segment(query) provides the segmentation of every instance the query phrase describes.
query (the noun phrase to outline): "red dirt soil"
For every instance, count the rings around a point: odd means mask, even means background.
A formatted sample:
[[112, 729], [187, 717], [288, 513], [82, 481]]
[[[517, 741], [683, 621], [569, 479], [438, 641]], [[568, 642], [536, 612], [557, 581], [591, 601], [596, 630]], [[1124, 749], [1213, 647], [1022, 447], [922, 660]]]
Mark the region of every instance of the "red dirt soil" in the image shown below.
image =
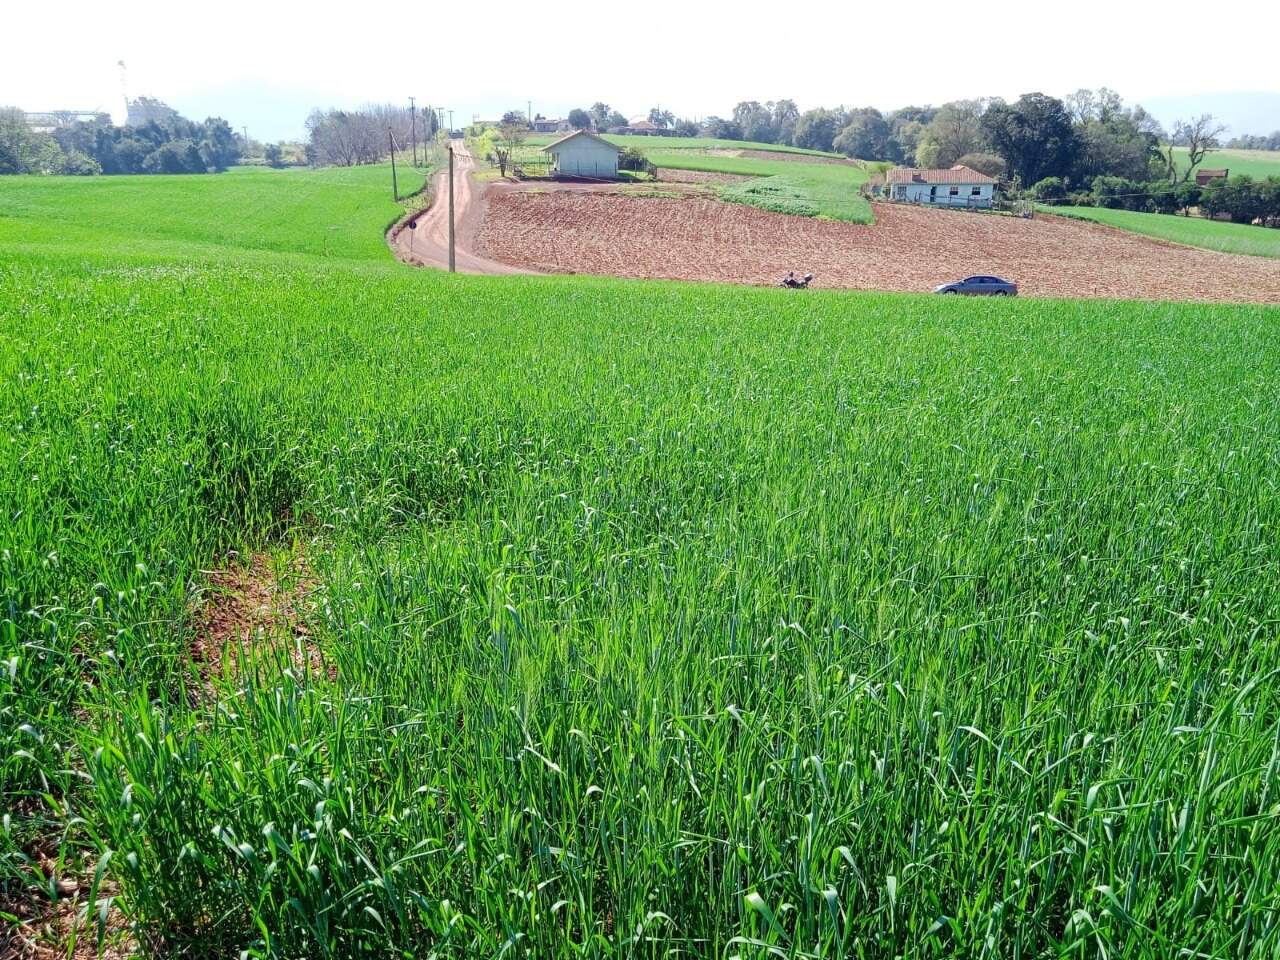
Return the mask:
[[876, 224], [868, 226], [785, 215], [707, 198], [640, 198], [605, 192], [555, 191], [543, 192], [490, 192], [484, 219], [474, 237], [476, 254], [532, 271], [772, 285], [787, 270], [814, 272], [814, 287], [928, 292], [934, 285], [977, 273], [999, 274], [1015, 281], [1023, 294], [1031, 296], [1280, 303], [1280, 259], [1232, 255], [1162, 242], [1104, 226], [1048, 216], [1030, 219], [876, 203]]

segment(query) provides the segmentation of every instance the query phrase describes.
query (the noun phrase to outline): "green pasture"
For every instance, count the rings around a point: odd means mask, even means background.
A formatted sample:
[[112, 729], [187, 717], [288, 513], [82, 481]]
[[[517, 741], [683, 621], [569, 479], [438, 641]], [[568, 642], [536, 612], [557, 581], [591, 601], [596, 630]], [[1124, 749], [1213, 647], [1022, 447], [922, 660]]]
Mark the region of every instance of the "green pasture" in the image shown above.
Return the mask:
[[1042, 212], [1100, 223], [1163, 240], [1225, 252], [1280, 258], [1280, 230], [1245, 224], [1239, 224], [1202, 218], [1108, 209], [1095, 207], [1053, 207], [1042, 207]]
[[[988, 300], [553, 277], [457, 277], [393, 263], [381, 231], [396, 211], [383, 170], [0, 181], [0, 934], [38, 937], [52, 901], [75, 895], [90, 956], [99, 939], [155, 957], [1149, 958], [1277, 956], [1280, 878], [1280, 308], [1098, 301]], [[201, 647], [214, 573], [257, 554], [270, 600], [293, 608], [301, 627], [259, 616], [217, 657]]]

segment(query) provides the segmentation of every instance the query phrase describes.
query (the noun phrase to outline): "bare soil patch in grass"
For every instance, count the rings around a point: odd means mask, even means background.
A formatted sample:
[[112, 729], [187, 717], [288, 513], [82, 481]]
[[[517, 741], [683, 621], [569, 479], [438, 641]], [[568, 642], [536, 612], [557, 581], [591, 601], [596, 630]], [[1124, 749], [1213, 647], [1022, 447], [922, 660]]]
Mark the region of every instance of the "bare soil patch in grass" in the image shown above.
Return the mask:
[[54, 877], [53, 885], [58, 894], [53, 900], [46, 889], [19, 904], [0, 907], [0, 912], [7, 912], [17, 917], [18, 921], [0, 925], [0, 958], [7, 960], [124, 960], [140, 955], [139, 946], [133, 938], [123, 915], [114, 905], [108, 907], [102, 950], [98, 951], [98, 904], [113, 896], [115, 891], [105, 882], [96, 890], [95, 905], [87, 902], [91, 885], [91, 877], [80, 879], [58, 876], [55, 862], [42, 859], [40, 869], [45, 876]]
[[507, 192], [490, 195], [487, 214], [475, 238], [477, 251], [498, 261], [544, 272], [772, 285], [786, 270], [813, 271], [815, 287], [926, 292], [938, 284], [973, 274], [1002, 274], [1018, 283], [1023, 294], [1036, 296], [1280, 303], [1280, 261], [1220, 253], [1174, 245], [1094, 224], [1055, 218], [1020, 218], [877, 203], [875, 225], [862, 225], [785, 215], [699, 196], [684, 198], [638, 198], [611, 192], [558, 191], [541, 194]]
[[276, 650], [284, 646], [294, 667], [333, 678], [332, 667], [327, 668], [308, 627], [308, 611], [317, 586], [301, 550], [286, 554], [255, 553], [245, 563], [205, 572], [209, 582], [195, 610], [192, 656], [207, 683], [220, 676], [237, 676], [243, 668], [242, 656], [264, 645]]
[[658, 179], [662, 182], [672, 183], [701, 184], [733, 183], [757, 178], [745, 175], [674, 169], [670, 168], [659, 168]]

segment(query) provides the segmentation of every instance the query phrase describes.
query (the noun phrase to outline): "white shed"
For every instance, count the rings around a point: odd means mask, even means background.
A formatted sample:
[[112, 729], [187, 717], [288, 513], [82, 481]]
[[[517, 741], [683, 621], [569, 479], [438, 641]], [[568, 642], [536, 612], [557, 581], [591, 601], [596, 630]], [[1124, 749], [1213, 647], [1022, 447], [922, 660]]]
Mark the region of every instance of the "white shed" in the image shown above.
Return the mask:
[[618, 179], [618, 161], [621, 148], [592, 133], [585, 131], [576, 131], [557, 140], [543, 148], [543, 152], [550, 154], [552, 158], [551, 173], [557, 176], [614, 179]]
[[889, 198], [896, 201], [947, 206], [988, 208], [992, 205], [995, 179], [963, 165], [957, 165], [947, 169], [919, 169], [898, 167], [890, 170], [886, 176]]

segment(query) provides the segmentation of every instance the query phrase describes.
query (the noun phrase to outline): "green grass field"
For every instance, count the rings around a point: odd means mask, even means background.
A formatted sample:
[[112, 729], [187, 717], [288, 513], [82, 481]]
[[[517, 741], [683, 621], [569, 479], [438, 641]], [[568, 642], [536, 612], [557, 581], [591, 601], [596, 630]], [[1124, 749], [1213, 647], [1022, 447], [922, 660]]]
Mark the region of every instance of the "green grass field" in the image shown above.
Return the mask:
[[[274, 170], [262, 167], [235, 168], [219, 176], [149, 176], [143, 190], [136, 177], [34, 178], [0, 177], [0, 236], [38, 252], [50, 244], [147, 256], [189, 253], [199, 246], [202, 253], [239, 259], [245, 250], [321, 254], [342, 258], [383, 259], [387, 250], [381, 233], [404, 209], [392, 200], [389, 164], [343, 168]], [[425, 174], [403, 166], [397, 170], [401, 196], [421, 188]]]
[[1054, 207], [1041, 208], [1056, 215], [1092, 221], [1164, 240], [1231, 253], [1280, 258], [1280, 230], [1199, 218], [1088, 207]]
[[[640, 150], [644, 153], [682, 151], [698, 151], [714, 149], [731, 150], [751, 150], [825, 157], [843, 157], [839, 154], [785, 145], [701, 137], [654, 137], [639, 135], [618, 135], [606, 134], [603, 138], [618, 145]], [[526, 142], [531, 145], [542, 146], [561, 138], [564, 134], [536, 134], [528, 137]]]
[[[550, 277], [467, 278], [392, 263], [380, 233], [394, 206], [376, 173], [269, 172], [188, 179], [0, 179], [0, 811], [0, 916], [39, 917], [69, 878], [154, 957], [337, 957], [1274, 957], [1280, 946], [1280, 624], [1280, 393], [1280, 310], [1273, 308], [868, 295]], [[207, 573], [260, 551], [271, 556], [272, 592], [296, 606], [308, 632], [249, 636], [241, 669], [214, 670], [191, 655]], [[340, 256], [323, 256], [313, 230], [345, 222]], [[262, 212], [292, 209], [310, 228]]]
[[677, 151], [669, 153], [657, 152], [649, 154], [650, 160], [660, 168], [700, 171], [752, 176], [760, 179], [729, 185], [721, 190], [721, 198], [788, 214], [822, 217], [871, 224], [874, 220], [871, 204], [861, 195], [860, 187], [867, 179], [866, 170], [852, 164], [808, 163], [797, 160], [771, 160], [753, 157], [722, 156], [692, 151]]
[[[1280, 151], [1243, 150], [1222, 149], [1211, 151], [1201, 163], [1201, 167], [1215, 169], [1228, 168], [1230, 176], [1247, 175], [1259, 179], [1271, 176], [1280, 176]], [[1180, 167], [1185, 167], [1186, 159], [1186, 148], [1175, 148], [1175, 156], [1180, 162]]]

